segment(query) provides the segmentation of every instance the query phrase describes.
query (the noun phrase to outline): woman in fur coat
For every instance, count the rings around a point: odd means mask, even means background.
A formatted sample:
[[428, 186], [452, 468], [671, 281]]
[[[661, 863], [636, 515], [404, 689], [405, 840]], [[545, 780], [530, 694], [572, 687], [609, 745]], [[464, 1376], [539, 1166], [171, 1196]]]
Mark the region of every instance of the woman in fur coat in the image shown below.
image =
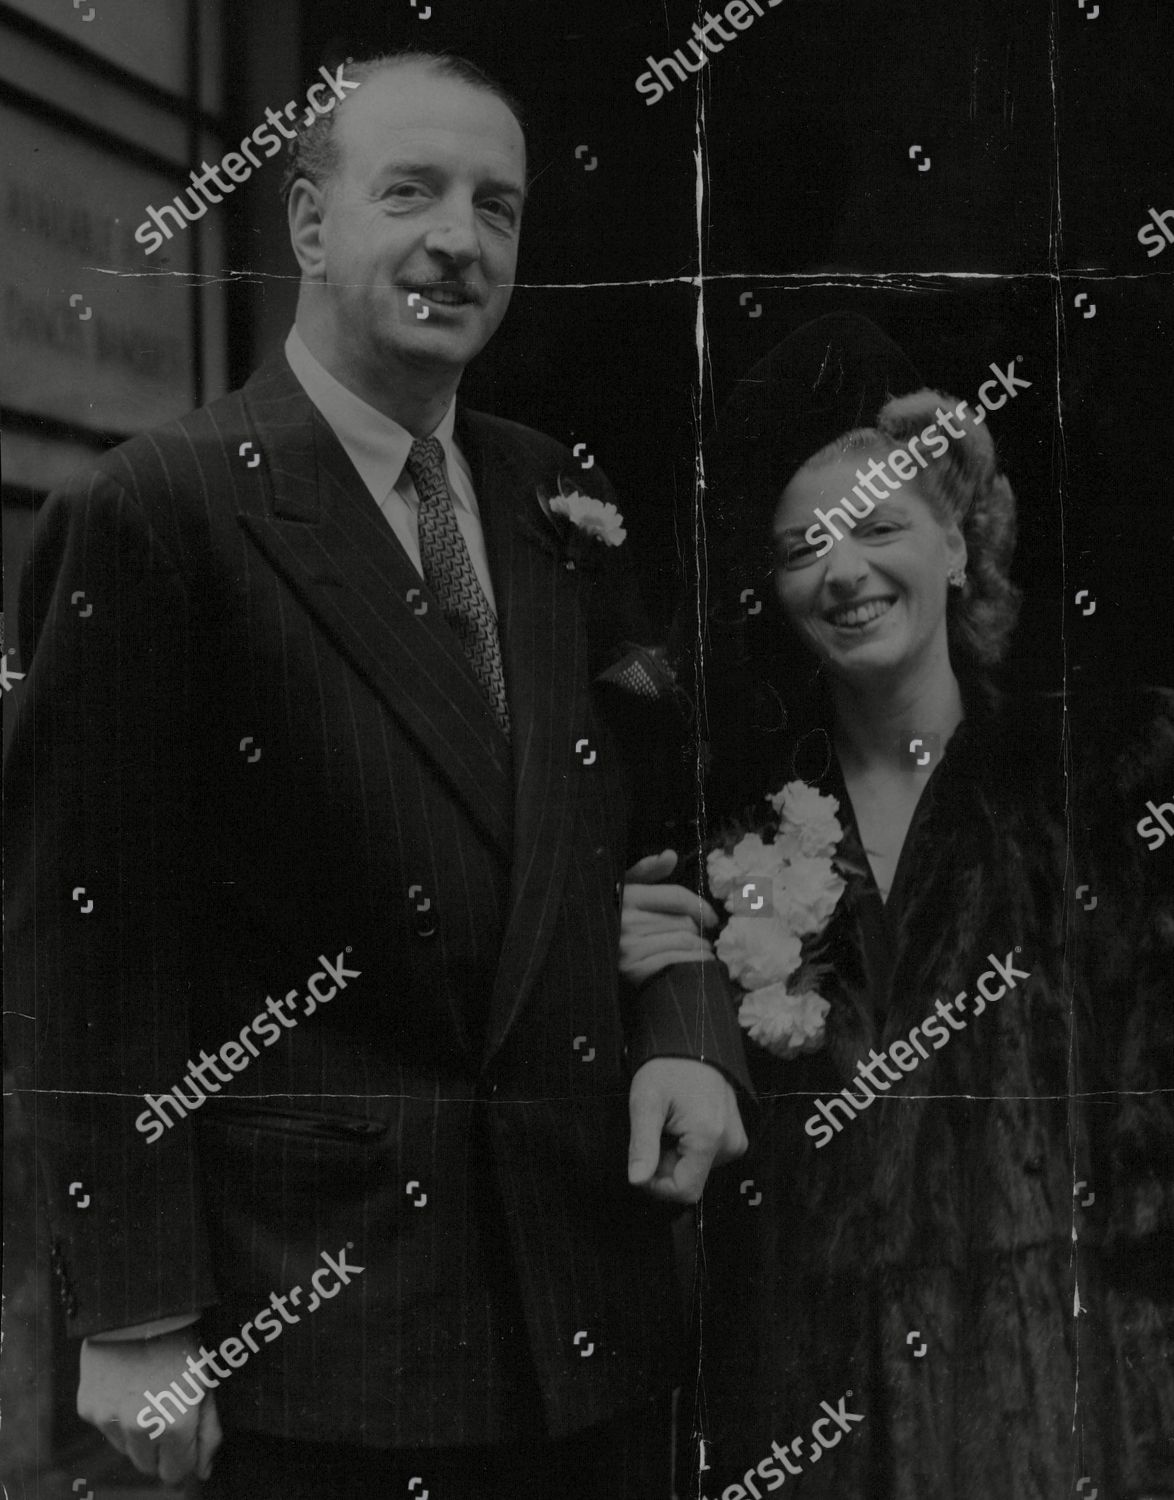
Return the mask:
[[[768, 543], [770, 561], [732, 576], [752, 630], [774, 641], [759, 653], [749, 643], [709, 674], [707, 705], [714, 759], [706, 814], [713, 844], [724, 816], [761, 816], [766, 795], [799, 778], [835, 804], [807, 803], [839, 826], [834, 859], [846, 882], [821, 940], [818, 998], [796, 1011], [743, 1002], [742, 1019], [759, 1103], [748, 1156], [713, 1179], [702, 1204], [696, 1387], [690, 1395], [688, 1496], [742, 1500], [778, 1491], [808, 1500], [1046, 1500], [1097, 1494], [1119, 1500], [1174, 1496], [1174, 838], [1161, 849], [1136, 829], [1147, 804], [1174, 800], [1174, 724], [1168, 694], [1128, 695], [1083, 717], [1063, 698], [1000, 698], [995, 671], [1014, 629], [1019, 594], [1008, 578], [1015, 537], [1015, 496], [997, 465], [986, 420], [943, 392], [926, 390], [899, 350], [865, 319], [836, 314], [799, 330], [746, 379], [723, 419], [725, 453], [710, 491], [728, 531]], [[796, 641], [808, 657], [801, 673], [787, 662]]]

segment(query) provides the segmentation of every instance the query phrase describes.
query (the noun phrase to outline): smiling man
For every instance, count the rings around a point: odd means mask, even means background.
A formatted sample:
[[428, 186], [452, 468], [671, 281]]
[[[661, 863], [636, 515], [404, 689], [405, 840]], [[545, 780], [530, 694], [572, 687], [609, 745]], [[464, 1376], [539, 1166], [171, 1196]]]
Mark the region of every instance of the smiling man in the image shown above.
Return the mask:
[[526, 185], [526, 145], [514, 105], [494, 88], [470, 85], [469, 75], [410, 61], [355, 70], [364, 84], [334, 121], [313, 126], [300, 143], [286, 176], [291, 238], [303, 275], [292, 347], [303, 343], [315, 360], [352, 394], [417, 437], [431, 435], [448, 411], [464, 368], [489, 340], [505, 315], [513, 289]]
[[[210, 1497], [543, 1496], [653, 1500], [668, 1493], [669, 1394], [681, 1371], [670, 1210], [698, 1198], [710, 1167], [745, 1150], [735, 1090], [747, 1077], [733, 1010], [708, 1010], [688, 965], [635, 993], [619, 989], [617, 892], [629, 853], [629, 810], [648, 800], [624, 751], [638, 722], [648, 766], [665, 695], [637, 666], [648, 643], [620, 527], [603, 539], [575, 525], [615, 499], [601, 473], [565, 517], [543, 504], [578, 467], [565, 447], [531, 429], [457, 406], [461, 373], [498, 327], [512, 295], [526, 188], [526, 144], [515, 104], [471, 63], [417, 53], [348, 66], [348, 96], [295, 141], [286, 184], [291, 240], [302, 274], [295, 329], [244, 390], [115, 450], [46, 501], [21, 605], [27, 684], [8, 769], [10, 989], [15, 1011], [33, 1019], [20, 1061], [49, 1180], [57, 1286], [82, 1352], [78, 1410], [143, 1470], [173, 1482], [197, 1471]], [[133, 1118], [182, 1075], [186, 1057], [219, 1053], [268, 1002], [332, 953], [346, 990], [270, 1040], [199, 1109], [146, 1138]], [[687, 915], [668, 913], [642, 936], [641, 962], [663, 941], [682, 958], [704, 946]], [[344, 1246], [356, 1276], [328, 1301], [301, 1300], [323, 1255]], [[207, 1390], [196, 1378], [208, 1348], [245, 1348], [251, 1350]], [[255, 1312], [278, 1299], [281, 1342], [255, 1344]], [[93, 604], [82, 633], [68, 601], [80, 588]], [[84, 883], [87, 915], [68, 898]]]

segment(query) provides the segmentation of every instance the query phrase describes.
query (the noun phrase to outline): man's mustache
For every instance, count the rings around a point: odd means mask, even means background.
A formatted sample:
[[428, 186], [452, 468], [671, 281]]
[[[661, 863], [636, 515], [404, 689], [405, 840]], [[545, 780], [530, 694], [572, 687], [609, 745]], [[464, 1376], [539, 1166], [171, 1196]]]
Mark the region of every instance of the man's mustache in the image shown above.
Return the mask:
[[404, 281], [396, 284], [403, 290], [423, 294], [431, 294], [437, 292], [460, 296], [468, 301], [479, 304], [484, 298], [477, 288], [458, 278], [438, 278], [425, 281]]

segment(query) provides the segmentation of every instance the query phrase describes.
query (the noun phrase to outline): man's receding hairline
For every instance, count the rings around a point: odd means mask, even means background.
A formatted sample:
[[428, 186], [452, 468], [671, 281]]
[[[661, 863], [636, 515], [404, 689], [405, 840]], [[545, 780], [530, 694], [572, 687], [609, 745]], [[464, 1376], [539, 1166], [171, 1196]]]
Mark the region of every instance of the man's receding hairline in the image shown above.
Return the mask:
[[[495, 88], [447, 70], [441, 61], [425, 55], [414, 55], [409, 53], [382, 61], [371, 60], [370, 64], [359, 64], [355, 70], [359, 73], [364, 66], [370, 66], [372, 71], [361, 77], [362, 84], [370, 83], [388, 73], [413, 68], [436, 79], [463, 87], [468, 91], [496, 100], [513, 122], [521, 139], [524, 167], [520, 191], [526, 196], [526, 178], [528, 151], [525, 128], [520, 118], [507, 100]], [[352, 102], [350, 97], [340, 102], [332, 132], [337, 158], [335, 168], [321, 185], [322, 190], [327, 189], [331, 180], [340, 174], [344, 167], [345, 147], [340, 128], [346, 117], [343, 113], [343, 106]], [[362, 95], [361, 87], [356, 93]]]
[[[513, 121], [521, 137], [524, 150], [526, 145], [525, 128], [512, 107], [493, 86], [475, 81], [445, 69], [442, 63], [424, 55], [416, 56], [408, 54], [377, 63], [372, 62], [373, 71], [362, 77], [362, 84], [370, 83], [388, 73], [413, 68], [436, 79], [459, 86], [470, 92], [496, 100]], [[340, 102], [338, 119], [344, 118], [343, 106], [353, 103], [350, 97]], [[358, 89], [357, 94], [362, 95], [362, 89]]]

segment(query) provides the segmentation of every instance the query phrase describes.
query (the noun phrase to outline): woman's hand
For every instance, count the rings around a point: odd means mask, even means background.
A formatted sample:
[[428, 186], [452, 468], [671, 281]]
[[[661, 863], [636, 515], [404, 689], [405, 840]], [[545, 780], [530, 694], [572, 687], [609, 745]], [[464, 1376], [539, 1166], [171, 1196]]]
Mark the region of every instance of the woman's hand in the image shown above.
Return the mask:
[[714, 957], [713, 947], [704, 934], [713, 932], [720, 922], [712, 907], [699, 895], [683, 886], [663, 884], [679, 860], [675, 851], [669, 850], [637, 861], [625, 874], [621, 923], [619, 968], [622, 976], [637, 986], [674, 963], [703, 962]]

